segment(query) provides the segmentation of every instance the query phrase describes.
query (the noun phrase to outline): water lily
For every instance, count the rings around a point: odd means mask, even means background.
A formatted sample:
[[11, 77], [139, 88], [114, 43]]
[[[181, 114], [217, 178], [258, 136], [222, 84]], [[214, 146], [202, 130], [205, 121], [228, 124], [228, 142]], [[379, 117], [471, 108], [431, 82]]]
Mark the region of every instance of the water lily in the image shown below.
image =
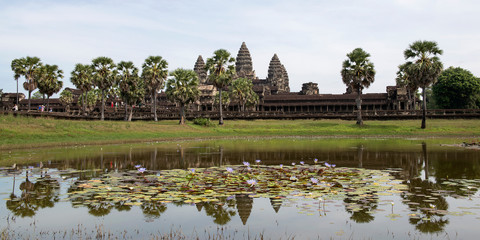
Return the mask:
[[292, 162], [292, 166], [295, 166], [295, 164], [296, 163]]
[[316, 157], [314, 160], [315, 165], [316, 163], [317, 165], [318, 160]]
[[191, 173], [194, 174], [195, 174], [195, 169], [190, 169]]
[[259, 160], [254, 161], [258, 164], [262, 161], [260, 160]]
[[283, 168], [283, 164], [281, 164], [279, 165], [282, 170]]
[[138, 169], [142, 167], [141, 165], [135, 165], [134, 167]]
[[249, 165], [250, 167], [250, 163], [245, 161], [244, 160], [243, 165], [248, 167]]
[[146, 170], [146, 168], [138, 168], [138, 170], [140, 173], [144, 173]]
[[303, 165], [304, 165], [304, 161], [300, 161], [300, 164]]
[[233, 173], [233, 169], [231, 167], [227, 167], [226, 169], [228, 173]]
[[330, 164], [326, 162], [325, 161], [325, 166], [331, 168], [333, 168], [337, 165], [333, 164]]
[[299, 179], [295, 176], [291, 176], [290, 179], [292, 181], [296, 181]]
[[257, 180], [253, 179], [249, 179], [251, 180], [247, 180], [247, 184], [251, 185], [249, 186], [252, 187], [257, 184]]
[[310, 177], [311, 182], [314, 184], [318, 184], [319, 180], [316, 178], [312, 177], [311, 179]]

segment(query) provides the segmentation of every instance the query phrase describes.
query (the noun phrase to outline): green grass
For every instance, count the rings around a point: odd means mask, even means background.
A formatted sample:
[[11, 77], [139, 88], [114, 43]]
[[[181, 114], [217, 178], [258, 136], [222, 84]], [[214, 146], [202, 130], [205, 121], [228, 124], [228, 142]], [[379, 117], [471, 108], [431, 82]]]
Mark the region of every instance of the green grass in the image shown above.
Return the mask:
[[290, 136], [319, 136], [334, 137], [338, 136], [355, 137], [369, 136], [374, 137], [415, 137], [419, 138], [440, 137], [451, 137], [474, 138], [480, 136], [480, 120], [427, 120], [427, 129], [420, 129], [420, 120], [365, 121], [365, 126], [356, 126], [355, 121], [333, 120], [262, 120], [246, 121], [242, 120], [226, 121], [224, 126], [202, 127], [189, 122], [184, 126], [177, 125], [178, 121], [161, 121], [157, 122], [149, 121], [126, 122], [120, 121], [93, 121], [59, 120], [48, 118], [15, 117], [9, 115], [0, 117], [0, 148], [2, 149], [44, 146], [87, 144], [122, 143], [155, 140], [163, 140], [203, 138], [242, 137], [256, 136], [261, 137]]

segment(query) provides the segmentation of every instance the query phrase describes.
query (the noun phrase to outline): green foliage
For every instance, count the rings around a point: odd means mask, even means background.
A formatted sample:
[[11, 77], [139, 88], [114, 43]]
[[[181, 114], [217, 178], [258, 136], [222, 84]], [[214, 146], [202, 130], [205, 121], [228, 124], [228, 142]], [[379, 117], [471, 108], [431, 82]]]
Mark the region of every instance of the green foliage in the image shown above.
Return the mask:
[[54, 93], [58, 93], [63, 86], [63, 82], [58, 79], [64, 78], [63, 77], [63, 71], [59, 69], [57, 65], [49, 65], [47, 64], [40, 67], [39, 70], [36, 81], [37, 81], [39, 91], [41, 94], [45, 94], [49, 99]]
[[205, 126], [208, 127], [213, 126], [213, 124], [209, 118], [196, 118], [193, 120], [193, 124], [201, 126]]
[[219, 49], [214, 52], [214, 56], [207, 59], [206, 64], [206, 69], [209, 73], [208, 80], [209, 82], [218, 88], [223, 88], [230, 85], [231, 82], [235, 73], [235, 65], [234, 67], [235, 60], [227, 50], [223, 49]]
[[14, 73], [14, 79], [17, 80], [17, 87], [18, 85], [18, 80], [21, 76], [25, 76], [25, 81], [23, 85], [24, 89], [29, 92], [28, 100], [29, 98], [28, 105], [28, 110], [30, 110], [30, 102], [31, 92], [37, 88], [37, 84], [35, 80], [37, 74], [39, 69], [42, 65], [41, 60], [37, 57], [30, 57], [28, 56], [24, 58], [14, 59], [11, 64], [11, 68]]
[[[222, 94], [222, 110], [227, 110], [229, 105], [230, 105], [231, 101], [230, 94]], [[214, 104], [218, 106], [219, 106], [220, 93], [218, 91], [215, 95], [214, 100]]]
[[145, 94], [145, 89], [144, 82], [139, 78], [138, 74], [138, 70], [131, 61], [127, 62], [121, 61], [117, 66], [118, 70], [117, 81], [119, 88], [119, 92], [121, 97], [124, 102], [128, 104], [133, 105], [140, 103], [143, 98]]
[[352, 52], [347, 54], [347, 59], [343, 63], [341, 73], [342, 78], [343, 82], [348, 86], [346, 87], [351, 87], [361, 93], [363, 88], [367, 88], [373, 83], [375, 79], [375, 75], [374, 64], [369, 61], [370, 54], [366, 52], [360, 48], [355, 48]]
[[143, 68], [142, 73], [142, 78], [145, 83], [146, 91], [151, 94], [152, 100], [153, 98], [152, 110], [154, 113], [154, 120], [157, 121], [157, 113], [156, 109], [157, 103], [157, 92], [164, 88], [164, 84], [168, 76], [168, 62], [160, 56], [149, 56], [145, 61], [141, 68]]
[[439, 107], [449, 109], [479, 108], [480, 104], [480, 79], [476, 77], [468, 70], [458, 67], [449, 67], [439, 76], [438, 81], [433, 86], [433, 95]]
[[155, 91], [157, 92], [164, 88], [164, 83], [168, 76], [168, 62], [160, 56], [149, 56], [145, 61], [142, 67], [142, 78], [145, 82], [145, 85], [149, 92], [153, 93]]
[[32, 94], [31, 99], [41, 99], [43, 98], [43, 94], [41, 93], [39, 92], [41, 91], [36, 91]]
[[83, 108], [84, 108], [86, 112], [90, 112], [94, 109], [97, 104], [99, 100], [100, 92], [98, 89], [95, 89], [90, 91], [82, 93], [79, 98], [78, 104]]
[[437, 55], [441, 55], [443, 52], [438, 46], [436, 42], [430, 41], [415, 41], [404, 52], [404, 56], [407, 61], [405, 65], [406, 69], [405, 70], [408, 75], [409, 80], [413, 81], [415, 86], [422, 88], [423, 106], [421, 129], [426, 128], [426, 117], [427, 101], [426, 88], [435, 82], [443, 69], [443, 65]]
[[78, 63], [79, 64], [76, 64], [74, 69], [71, 73], [71, 77], [70, 79], [73, 84], [79, 89], [83, 92], [88, 91], [93, 87], [93, 69], [91, 65], [86, 65]]
[[64, 90], [60, 93], [60, 97], [59, 99], [61, 103], [62, 101], [62, 104], [67, 105], [67, 106], [71, 104], [73, 101], [73, 95], [71, 91], [69, 90]]
[[374, 64], [369, 61], [370, 54], [366, 52], [360, 48], [355, 48], [352, 52], [347, 54], [347, 59], [343, 63], [341, 72], [342, 80], [346, 84], [347, 88], [351, 88], [353, 92], [357, 92], [356, 104], [357, 108], [357, 125], [363, 125], [363, 121], [361, 113], [361, 95], [364, 88], [368, 88], [375, 80], [375, 75]]
[[25, 77], [24, 89], [30, 92], [32, 92], [37, 86], [36, 87], [35, 77], [38, 72], [38, 70], [42, 65], [40, 58], [36, 57], [30, 57], [28, 56], [24, 58], [14, 59], [11, 64], [11, 68], [14, 73], [14, 77], [17, 81], [21, 76]]
[[218, 88], [220, 97], [219, 106], [219, 124], [223, 126], [223, 118], [222, 109], [223, 111], [222, 102], [222, 92], [223, 88], [229, 86], [235, 74], [235, 65], [234, 67], [235, 60], [226, 49], [219, 49], [214, 52], [214, 57], [208, 58], [205, 67], [209, 74], [208, 77], [208, 81], [216, 87]]
[[98, 87], [101, 92], [101, 99], [102, 103], [101, 108], [101, 120], [104, 120], [104, 111], [105, 99], [106, 95], [110, 90], [114, 84], [115, 80], [116, 72], [116, 66], [111, 58], [105, 57], [99, 57], [92, 60], [93, 76], [95, 86]]
[[409, 48], [404, 51], [404, 56], [406, 60], [410, 60], [406, 64], [408, 74], [410, 79], [417, 85], [421, 88], [425, 88], [429, 86], [436, 81], [441, 72], [443, 68], [443, 65], [437, 55], [441, 55], [443, 52], [438, 46], [436, 42], [428, 41], [416, 41], [409, 46]]
[[180, 105], [180, 124], [185, 124], [185, 106], [192, 102], [196, 101], [200, 93], [198, 87], [199, 82], [197, 74], [192, 70], [188, 70], [179, 68], [170, 73], [173, 78], [168, 80], [166, 85], [166, 94], [169, 100], [176, 103]]
[[[119, 94], [124, 102], [128, 105], [134, 105], [139, 103], [143, 100], [145, 93], [145, 87], [144, 82], [138, 75], [138, 70], [131, 61], [127, 62], [123, 61], [117, 65], [118, 75], [116, 76], [117, 80], [117, 84], [119, 88]], [[128, 121], [131, 121], [133, 109], [131, 106], [130, 111], [130, 117], [128, 117]]]
[[259, 99], [257, 94], [253, 91], [253, 82], [245, 78], [238, 78], [232, 82], [232, 84], [230, 87], [230, 96], [234, 99], [238, 101], [240, 106], [243, 111], [245, 111], [245, 106], [252, 106], [258, 103]]

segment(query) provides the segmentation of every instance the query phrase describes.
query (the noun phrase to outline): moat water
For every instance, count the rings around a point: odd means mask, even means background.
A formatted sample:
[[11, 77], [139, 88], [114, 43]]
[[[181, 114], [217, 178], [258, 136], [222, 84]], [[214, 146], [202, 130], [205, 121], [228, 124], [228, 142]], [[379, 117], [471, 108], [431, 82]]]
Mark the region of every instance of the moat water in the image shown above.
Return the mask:
[[[205, 239], [221, 236], [239, 239], [262, 236], [268, 239], [331, 239], [476, 239], [480, 233], [480, 151], [441, 145], [441, 140], [422, 141], [414, 139], [351, 139], [284, 138], [270, 139], [195, 141], [99, 146], [82, 146], [48, 149], [0, 151], [1, 170], [0, 175], [0, 229], [12, 238], [106, 238], [111, 237], [135, 239], [142, 239], [166, 235]], [[390, 181], [406, 187], [399, 190], [390, 190], [365, 197], [357, 196], [313, 198], [304, 197], [294, 193], [281, 199], [266, 198], [247, 194], [235, 194], [219, 201], [200, 202], [163, 201], [146, 204], [110, 204], [103, 202], [87, 205], [70, 198], [73, 186], [97, 181], [107, 174], [119, 174], [134, 170], [136, 165], [140, 165], [153, 173], [177, 169], [200, 169], [241, 165], [246, 161], [254, 166], [256, 160], [261, 160], [261, 165], [273, 167], [282, 165], [303, 164], [317, 167], [313, 159], [318, 159], [318, 169], [326, 162], [336, 165], [337, 169], [381, 170], [390, 177]], [[376, 185], [385, 183], [379, 177]], [[349, 191], [340, 188], [335, 191]]]

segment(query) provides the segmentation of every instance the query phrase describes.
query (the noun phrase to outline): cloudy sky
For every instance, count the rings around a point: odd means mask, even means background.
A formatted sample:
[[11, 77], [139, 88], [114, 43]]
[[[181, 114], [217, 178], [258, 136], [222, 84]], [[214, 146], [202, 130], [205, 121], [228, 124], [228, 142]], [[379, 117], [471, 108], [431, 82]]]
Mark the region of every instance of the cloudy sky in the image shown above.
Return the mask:
[[246, 42], [253, 59], [253, 66], [259, 79], [266, 77], [270, 60], [275, 52], [289, 72], [291, 91], [299, 91], [303, 82], [318, 82], [320, 93], [342, 93], [346, 90], [340, 76], [341, 65], [347, 54], [359, 46], [370, 53], [377, 72], [375, 81], [366, 92], [385, 92], [386, 86], [395, 84], [394, 80], [398, 65], [404, 62], [403, 51], [415, 40], [435, 40], [444, 51], [441, 59], [445, 67], [454, 66], [463, 67], [480, 77], [480, 13], [480, 1], [454, 0], [373, 0], [369, 1], [351, 0], [330, 1], [316, 0], [251, 0], [206, 1], [191, 0], [34, 0], [0, 0], [0, 87], [5, 92], [16, 92], [16, 86], [10, 66], [12, 59], [28, 56], [38, 56], [45, 64], [57, 64], [65, 73], [64, 86], [71, 86], [70, 73], [76, 63], [90, 63], [93, 58], [100, 56], [109, 56], [115, 61], [130, 60], [140, 67], [146, 57], [159, 54], [168, 61], [170, 70], [181, 67], [192, 69], [199, 54], [205, 59], [211, 56], [216, 49], [223, 48], [236, 56], [242, 42]]

